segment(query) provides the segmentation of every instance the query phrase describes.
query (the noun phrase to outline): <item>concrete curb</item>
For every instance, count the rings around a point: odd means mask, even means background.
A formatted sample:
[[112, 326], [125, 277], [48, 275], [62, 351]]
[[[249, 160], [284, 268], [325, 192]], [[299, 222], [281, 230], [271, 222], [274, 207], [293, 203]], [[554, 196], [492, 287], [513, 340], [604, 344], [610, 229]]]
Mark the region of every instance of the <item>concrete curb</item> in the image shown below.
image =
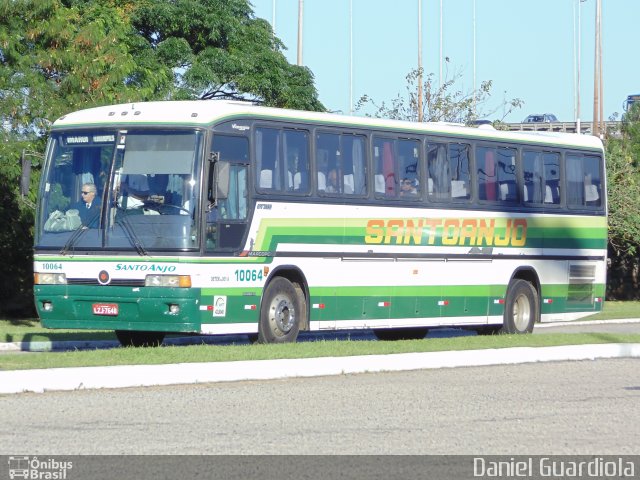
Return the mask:
[[[72, 350], [86, 350], [116, 348], [121, 346], [118, 340], [73, 340], [71, 341], [44, 341], [22, 342], [14, 342], [0, 343], [0, 352], [46, 352]], [[184, 337], [165, 338], [163, 345], [187, 345], [216, 343], [217, 339], [213, 336], [188, 336]], [[226, 338], [230, 338], [246, 342], [246, 336], [226, 336]]]
[[28, 352], [46, 352], [63, 350], [84, 349], [114, 348], [120, 345], [118, 341], [104, 340], [85, 340], [81, 341], [43, 341], [21, 342], [12, 342], [0, 343], [0, 352], [17, 352], [21, 351]]
[[596, 320], [568, 321], [559, 322], [543, 323], [539, 323], [535, 324], [534, 330], [541, 328], [549, 328], [571, 326], [579, 326], [600, 325], [623, 324], [627, 324], [640, 323], [640, 318], [629, 318], [627, 319]]
[[479, 366], [574, 360], [592, 360], [602, 358], [640, 358], [640, 344], [597, 344], [548, 347], [522, 347], [499, 349], [414, 353], [344, 357], [334, 357], [207, 363], [64, 368], [10, 371], [0, 372], [0, 393], [43, 392], [48, 391], [135, 387], [254, 380], [267, 380], [297, 377], [306, 377], [376, 372]]

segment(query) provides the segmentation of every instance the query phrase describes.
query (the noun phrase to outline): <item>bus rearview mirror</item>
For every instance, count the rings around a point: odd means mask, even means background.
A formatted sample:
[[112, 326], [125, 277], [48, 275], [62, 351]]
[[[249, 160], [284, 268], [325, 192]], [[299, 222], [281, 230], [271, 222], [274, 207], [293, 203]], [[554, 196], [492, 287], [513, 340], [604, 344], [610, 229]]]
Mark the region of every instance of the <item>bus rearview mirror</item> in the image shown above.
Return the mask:
[[230, 171], [230, 166], [229, 162], [219, 161], [215, 164], [216, 200], [224, 200], [228, 198], [229, 187]]

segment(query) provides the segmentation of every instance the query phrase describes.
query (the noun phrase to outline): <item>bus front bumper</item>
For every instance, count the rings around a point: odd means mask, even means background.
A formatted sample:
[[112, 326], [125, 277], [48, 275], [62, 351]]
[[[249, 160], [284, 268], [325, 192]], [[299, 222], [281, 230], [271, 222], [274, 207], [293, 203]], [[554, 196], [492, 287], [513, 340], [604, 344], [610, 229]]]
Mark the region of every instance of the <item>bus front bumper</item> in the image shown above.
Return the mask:
[[178, 332], [196, 332], [200, 331], [199, 310], [200, 291], [196, 288], [133, 287], [113, 286], [41, 285], [35, 285], [34, 289], [36, 309], [44, 327], [49, 328], [114, 330], [132, 330]]

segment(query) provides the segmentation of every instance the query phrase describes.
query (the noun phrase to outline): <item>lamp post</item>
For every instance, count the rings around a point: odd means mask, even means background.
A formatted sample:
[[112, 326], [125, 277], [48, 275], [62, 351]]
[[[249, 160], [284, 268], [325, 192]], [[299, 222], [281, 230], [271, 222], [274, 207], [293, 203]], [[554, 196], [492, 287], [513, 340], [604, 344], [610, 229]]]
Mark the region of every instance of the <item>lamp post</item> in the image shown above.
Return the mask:
[[[576, 50], [575, 45], [577, 43], [577, 58], [575, 62], [575, 109], [574, 107], [575, 113], [576, 131], [579, 135], [581, 132], [581, 110], [580, 91], [581, 69], [581, 4], [587, 1], [585, 0], [577, 0], [577, 42], [576, 41], [576, 35], [574, 32], [574, 55]], [[574, 29], [575, 27], [575, 20], [574, 22]]]
[[297, 65], [300, 66], [302, 65], [302, 57], [303, 35], [303, 0], [299, 0], [298, 5], [298, 26], [297, 49]]
[[476, 31], [476, 0], [473, 0], [473, 114], [475, 118], [476, 112], [476, 101], [477, 97], [476, 90], [476, 42], [477, 38]]
[[272, 28], [274, 36], [276, 35], [276, 0], [272, 0]]

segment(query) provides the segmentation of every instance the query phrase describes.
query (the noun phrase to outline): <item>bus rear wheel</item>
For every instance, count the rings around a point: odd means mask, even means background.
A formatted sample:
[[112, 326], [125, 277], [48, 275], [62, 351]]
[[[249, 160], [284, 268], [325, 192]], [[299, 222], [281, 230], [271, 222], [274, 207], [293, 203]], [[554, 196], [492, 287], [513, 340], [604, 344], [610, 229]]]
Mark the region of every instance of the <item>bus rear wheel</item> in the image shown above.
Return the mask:
[[512, 334], [518, 334], [531, 333], [536, 322], [539, 318], [540, 312], [537, 292], [531, 283], [522, 279], [514, 279], [509, 284], [506, 297], [504, 317], [501, 333]]
[[162, 332], [136, 331], [116, 330], [115, 333], [117, 338], [122, 346], [127, 347], [131, 346], [134, 347], [156, 347], [162, 344], [162, 342], [166, 334]]
[[373, 329], [374, 335], [380, 340], [386, 341], [407, 340], [413, 340], [422, 339], [428, 334], [428, 328], [422, 327], [413, 327], [409, 328], [380, 329]]
[[272, 280], [265, 289], [261, 304], [258, 339], [258, 343], [281, 343], [294, 342], [297, 338], [301, 325], [305, 324], [305, 315], [304, 300], [299, 293], [299, 291], [290, 281], [283, 277], [277, 277]]

